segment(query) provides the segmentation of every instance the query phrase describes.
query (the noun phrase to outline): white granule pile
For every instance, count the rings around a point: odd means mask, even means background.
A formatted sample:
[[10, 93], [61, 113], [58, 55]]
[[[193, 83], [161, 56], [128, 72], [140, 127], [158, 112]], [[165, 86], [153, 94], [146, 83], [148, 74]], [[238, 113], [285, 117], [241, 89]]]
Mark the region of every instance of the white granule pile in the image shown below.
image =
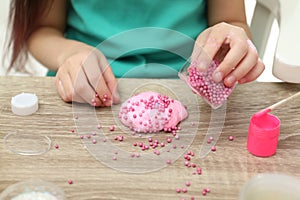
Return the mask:
[[25, 193], [24, 193], [12, 198], [11, 200], [56, 200], [58, 199], [54, 196], [48, 193], [42, 192], [27, 192]]

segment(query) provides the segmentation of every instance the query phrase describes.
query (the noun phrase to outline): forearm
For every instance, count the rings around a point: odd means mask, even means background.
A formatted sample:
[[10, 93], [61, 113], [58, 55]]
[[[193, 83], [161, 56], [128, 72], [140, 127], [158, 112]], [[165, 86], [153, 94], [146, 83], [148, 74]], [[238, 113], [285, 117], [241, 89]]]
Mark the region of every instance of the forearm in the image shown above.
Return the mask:
[[76, 53], [79, 49], [86, 48], [92, 48], [87, 45], [77, 41], [73, 40], [66, 39], [60, 31], [54, 28], [50, 27], [41, 27], [32, 33], [27, 43], [29, 50], [34, 57], [44, 65], [51, 70], [55, 71], [64, 63], [67, 58]]
[[208, 22], [209, 26], [212, 26], [221, 22], [225, 22], [232, 25], [238, 26], [244, 29], [247, 34], [248, 37], [251, 38], [251, 33], [248, 25], [247, 24], [245, 9], [244, 0], [233, 0], [229, 1], [219, 0], [209, 0], [208, 3]]

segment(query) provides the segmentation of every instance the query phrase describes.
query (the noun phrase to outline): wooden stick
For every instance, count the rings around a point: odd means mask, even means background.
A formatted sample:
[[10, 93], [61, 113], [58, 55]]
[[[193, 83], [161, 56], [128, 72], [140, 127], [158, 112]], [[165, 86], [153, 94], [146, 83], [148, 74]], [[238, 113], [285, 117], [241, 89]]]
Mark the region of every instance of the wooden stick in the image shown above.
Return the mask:
[[276, 108], [287, 102], [300, 96], [300, 92], [297, 92], [297, 93], [291, 96], [276, 103], [272, 105], [267, 108], [268, 109], [271, 111]]

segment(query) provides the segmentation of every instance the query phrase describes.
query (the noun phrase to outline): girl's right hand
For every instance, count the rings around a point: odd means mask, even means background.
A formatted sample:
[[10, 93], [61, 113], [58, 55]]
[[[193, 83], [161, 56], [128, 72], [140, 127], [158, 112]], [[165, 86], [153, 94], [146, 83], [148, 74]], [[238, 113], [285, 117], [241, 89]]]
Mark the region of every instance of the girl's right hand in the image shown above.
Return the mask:
[[90, 48], [83, 48], [67, 58], [64, 62], [59, 68], [57, 72], [56, 79], [56, 84], [57, 90], [60, 96], [65, 102], [69, 102], [73, 101], [81, 103], [88, 103], [94, 106], [111, 106], [112, 104], [116, 104], [120, 102], [120, 99], [117, 87], [117, 81], [105, 57], [99, 50]]

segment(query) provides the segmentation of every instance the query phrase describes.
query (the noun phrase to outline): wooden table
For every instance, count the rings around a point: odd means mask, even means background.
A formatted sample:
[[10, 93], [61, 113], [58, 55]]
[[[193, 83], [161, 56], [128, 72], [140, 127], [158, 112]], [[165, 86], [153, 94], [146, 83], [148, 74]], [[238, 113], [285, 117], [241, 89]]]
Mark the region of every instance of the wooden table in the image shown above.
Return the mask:
[[[190, 150], [194, 152], [191, 162], [202, 168], [202, 175], [194, 174], [195, 168], [185, 166], [183, 155], [176, 159], [172, 160], [172, 163], [152, 172], [142, 173], [134, 173], [134, 165], [129, 173], [108, 167], [105, 163], [98, 160], [91, 154], [85, 143], [80, 139], [74, 118], [72, 104], [63, 102], [57, 94], [54, 83], [54, 79], [49, 77], [0, 77], [0, 192], [14, 183], [32, 178], [39, 178], [54, 183], [63, 189], [68, 199], [189, 199], [193, 196], [197, 199], [237, 199], [244, 183], [259, 173], [282, 173], [295, 176], [300, 178], [300, 100], [298, 99], [272, 112], [281, 119], [281, 133], [277, 151], [274, 156], [266, 158], [255, 157], [248, 152], [246, 148], [248, 126], [251, 115], [261, 109], [295, 93], [300, 90], [300, 85], [283, 83], [261, 83], [255, 82], [243, 85], [238, 85], [227, 104], [226, 119], [222, 134], [217, 142], [217, 151], [211, 153], [203, 159], [198, 158], [199, 149], [206, 134], [210, 118], [211, 108], [200, 99], [193, 101], [187, 106], [190, 113], [200, 110], [200, 123], [197, 122], [197, 134], [190, 146], [182, 147], [184, 151]], [[28, 132], [48, 136], [52, 141], [51, 149], [45, 154], [34, 156], [19, 155], [8, 150], [4, 144], [4, 136], [16, 130], [20, 132]], [[109, 132], [109, 127], [113, 122], [111, 108], [96, 108], [96, 113], [108, 140], [122, 148], [134, 149], [132, 142], [143, 140], [138, 137], [131, 137], [127, 134], [122, 142], [115, 142], [113, 137], [122, 134], [122, 128], [117, 126], [114, 132]], [[39, 98], [39, 110], [31, 116], [17, 116], [12, 113], [10, 105], [11, 97], [23, 92], [35, 93]], [[152, 80], [153, 84], [176, 87], [172, 91], [180, 97], [192, 93], [178, 80]], [[147, 81], [139, 79], [124, 79], [119, 89], [131, 96], [130, 86], [135, 86], [136, 90]], [[201, 193], [204, 188], [208, 188], [212, 191], [204, 197]], [[177, 193], [176, 189], [187, 187], [187, 193]], [[182, 129], [178, 134], [184, 140], [186, 130]], [[152, 137], [164, 138], [166, 134], [161, 134]], [[231, 134], [235, 137], [234, 141], [227, 140]], [[188, 187], [184, 185], [186, 181], [192, 184]], [[96, 145], [100, 145], [105, 142], [99, 141]], [[73, 184], [68, 183], [69, 179], [73, 180]], [[54, 148], [55, 144], [59, 145], [58, 149]], [[146, 152], [140, 152], [141, 157]], [[99, 152], [104, 155], [108, 152]], [[71, 129], [76, 129], [73, 134]], [[118, 158], [115, 162], [121, 162]]]

